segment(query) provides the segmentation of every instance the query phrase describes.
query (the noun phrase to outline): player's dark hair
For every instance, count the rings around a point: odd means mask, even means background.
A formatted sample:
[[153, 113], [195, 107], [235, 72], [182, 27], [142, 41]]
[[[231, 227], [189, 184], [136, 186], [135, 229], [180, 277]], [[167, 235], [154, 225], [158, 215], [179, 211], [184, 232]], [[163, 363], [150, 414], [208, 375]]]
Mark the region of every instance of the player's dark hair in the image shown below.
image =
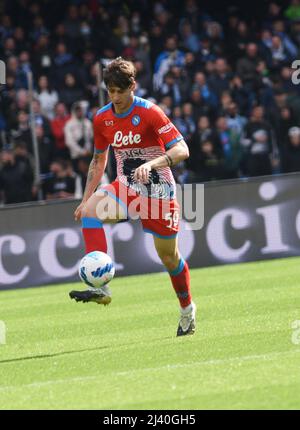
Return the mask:
[[114, 60], [110, 62], [104, 70], [103, 75], [104, 82], [107, 87], [117, 87], [123, 89], [128, 89], [130, 85], [134, 83], [136, 75], [136, 70], [134, 65], [132, 62], [124, 60], [122, 57], [119, 57]]

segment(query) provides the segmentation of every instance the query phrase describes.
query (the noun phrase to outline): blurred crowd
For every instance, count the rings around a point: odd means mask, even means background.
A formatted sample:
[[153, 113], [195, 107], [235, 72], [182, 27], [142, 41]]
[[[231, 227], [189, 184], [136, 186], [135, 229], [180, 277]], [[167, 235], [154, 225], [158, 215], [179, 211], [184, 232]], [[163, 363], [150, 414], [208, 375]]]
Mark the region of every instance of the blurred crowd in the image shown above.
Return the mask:
[[[300, 0], [293, 0], [278, 3], [269, 1], [260, 4], [259, 10], [252, 11], [240, 2], [235, 5], [213, 10], [209, 1], [183, 0], [123, 0], [16, 0], [0, 2], [0, 57], [6, 64], [6, 85], [0, 86], [0, 202], [7, 204], [42, 199], [81, 198], [93, 149], [92, 119], [99, 106], [99, 87], [97, 79], [97, 62], [110, 60], [120, 55], [134, 62], [137, 70], [137, 96], [148, 98], [158, 104], [173, 121], [184, 137], [190, 149], [190, 158], [173, 169], [178, 183], [201, 182], [300, 171], [300, 75], [292, 65], [299, 58], [300, 38]], [[40, 188], [36, 185], [34, 151], [32, 134], [34, 128], [39, 150]], [[115, 162], [112, 153], [103, 182], [115, 179]], [[32, 71], [34, 87], [31, 113], [27, 74]]]

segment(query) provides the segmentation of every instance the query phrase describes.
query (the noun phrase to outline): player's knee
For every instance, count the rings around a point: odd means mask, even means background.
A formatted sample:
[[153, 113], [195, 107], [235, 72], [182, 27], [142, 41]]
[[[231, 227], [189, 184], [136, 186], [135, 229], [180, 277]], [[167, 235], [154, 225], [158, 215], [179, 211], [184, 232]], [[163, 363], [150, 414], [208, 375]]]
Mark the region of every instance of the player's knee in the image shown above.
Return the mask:
[[81, 211], [81, 219], [83, 218], [94, 217], [93, 212], [90, 207], [86, 205]]
[[160, 253], [159, 256], [162, 262], [168, 270], [174, 270], [178, 267], [179, 255], [178, 255], [175, 253], [170, 254]]

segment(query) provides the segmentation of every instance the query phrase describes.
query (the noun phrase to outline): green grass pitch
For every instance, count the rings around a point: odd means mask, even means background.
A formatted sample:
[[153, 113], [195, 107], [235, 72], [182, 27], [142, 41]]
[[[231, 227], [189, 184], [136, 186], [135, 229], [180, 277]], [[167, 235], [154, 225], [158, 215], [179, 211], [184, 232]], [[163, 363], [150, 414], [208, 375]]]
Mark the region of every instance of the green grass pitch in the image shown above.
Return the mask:
[[254, 409], [300, 409], [300, 336], [292, 326], [300, 317], [300, 258], [285, 259], [191, 270], [194, 300], [198, 306], [197, 332], [194, 336], [179, 338], [175, 337], [178, 320], [178, 304], [166, 273], [120, 278], [112, 280], [113, 302], [106, 307], [92, 303], [84, 304], [69, 300], [68, 293], [75, 286], [70, 284], [0, 292], [0, 319], [7, 325], [6, 344], [0, 345], [0, 409]]

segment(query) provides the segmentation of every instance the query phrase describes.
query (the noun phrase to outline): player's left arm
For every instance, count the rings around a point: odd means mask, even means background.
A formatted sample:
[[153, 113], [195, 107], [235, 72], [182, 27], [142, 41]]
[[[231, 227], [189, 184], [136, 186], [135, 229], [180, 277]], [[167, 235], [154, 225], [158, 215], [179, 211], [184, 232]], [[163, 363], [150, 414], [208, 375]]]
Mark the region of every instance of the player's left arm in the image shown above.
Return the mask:
[[135, 170], [134, 177], [135, 180], [140, 182], [147, 183], [149, 179], [150, 170], [154, 169], [166, 167], [172, 167], [185, 159], [189, 158], [189, 150], [186, 142], [182, 139], [175, 144], [161, 156], [154, 159], [143, 164]]

